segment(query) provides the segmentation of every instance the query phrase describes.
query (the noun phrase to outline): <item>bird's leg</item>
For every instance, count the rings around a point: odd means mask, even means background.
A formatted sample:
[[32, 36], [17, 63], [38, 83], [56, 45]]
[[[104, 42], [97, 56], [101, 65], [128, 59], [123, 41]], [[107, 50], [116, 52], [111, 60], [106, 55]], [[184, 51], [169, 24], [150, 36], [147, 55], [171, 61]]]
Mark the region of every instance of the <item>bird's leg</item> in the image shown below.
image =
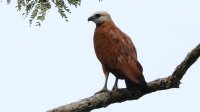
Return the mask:
[[118, 78], [116, 78], [114, 85], [112, 89], [114, 91], [115, 91], [119, 90], [118, 85]]
[[104, 92], [109, 92], [108, 87], [107, 89], [107, 84], [109, 73], [110, 72], [105, 72], [105, 83], [102, 89], [99, 91], [94, 94], [96, 94]]

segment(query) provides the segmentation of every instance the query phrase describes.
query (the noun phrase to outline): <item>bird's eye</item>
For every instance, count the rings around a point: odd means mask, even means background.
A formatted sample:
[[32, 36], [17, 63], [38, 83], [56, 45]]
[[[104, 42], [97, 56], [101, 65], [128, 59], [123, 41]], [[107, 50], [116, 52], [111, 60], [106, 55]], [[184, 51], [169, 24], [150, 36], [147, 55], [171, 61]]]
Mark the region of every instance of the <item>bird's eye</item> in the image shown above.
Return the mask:
[[95, 17], [97, 17], [97, 18], [101, 16], [100, 14], [96, 14]]

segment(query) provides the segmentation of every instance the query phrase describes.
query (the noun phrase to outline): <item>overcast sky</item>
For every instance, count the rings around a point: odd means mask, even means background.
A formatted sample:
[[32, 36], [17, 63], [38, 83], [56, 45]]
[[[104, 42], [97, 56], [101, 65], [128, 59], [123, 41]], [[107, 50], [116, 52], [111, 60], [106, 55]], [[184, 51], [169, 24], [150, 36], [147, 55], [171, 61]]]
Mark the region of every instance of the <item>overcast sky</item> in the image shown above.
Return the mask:
[[[96, 11], [103, 10], [109, 12], [115, 23], [119, 28], [131, 37], [137, 49], [139, 60], [143, 66], [146, 80], [149, 81], [170, 75], [178, 64], [182, 61], [189, 51], [195, 47], [200, 41], [200, 0], [147, 0], [103, 0], [103, 2], [98, 2], [98, 0], [92, 0], [82, 1], [82, 5], [77, 8], [72, 7], [72, 12], [69, 16], [69, 22], [67, 23], [61, 18], [54, 6], [48, 13], [41, 27], [29, 26], [28, 18], [24, 19], [21, 12], [17, 12], [15, 8], [16, 4], [13, 0], [9, 6], [4, 0], [0, 5], [0, 90], [0, 112], [42, 112], [92, 95], [103, 87], [104, 81], [104, 75], [102, 71], [101, 66], [95, 55], [93, 45], [93, 34], [95, 27], [93, 22], [88, 23], [86, 19]], [[200, 70], [200, 60], [198, 60], [188, 71], [182, 80], [182, 83], [179, 89], [173, 89], [149, 94], [144, 96], [138, 100], [125, 102], [111, 105], [106, 108], [95, 110], [93, 112], [159, 112], [177, 112], [195, 112], [200, 111], [200, 92], [199, 88]], [[111, 74], [109, 80], [109, 89], [111, 89], [115, 79]], [[124, 82], [119, 80], [119, 87], [125, 87]]]

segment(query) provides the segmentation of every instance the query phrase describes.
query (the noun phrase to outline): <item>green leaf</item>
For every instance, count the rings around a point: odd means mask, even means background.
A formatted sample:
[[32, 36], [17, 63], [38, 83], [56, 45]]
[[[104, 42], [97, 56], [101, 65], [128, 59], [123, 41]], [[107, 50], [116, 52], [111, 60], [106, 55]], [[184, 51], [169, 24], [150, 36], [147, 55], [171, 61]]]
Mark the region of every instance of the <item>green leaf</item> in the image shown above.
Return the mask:
[[[52, 5], [51, 3], [53, 3], [57, 9], [59, 14], [62, 15], [60, 16], [66, 20], [64, 21], [68, 21], [67, 13], [71, 13], [70, 9], [69, 9], [68, 5], [74, 5], [76, 7], [81, 4], [81, 0], [50, 0], [17, 0], [17, 5], [16, 7], [18, 11], [25, 11], [21, 14], [26, 17], [29, 16], [31, 16], [30, 17], [29, 21], [30, 25], [34, 22], [32, 21], [36, 21], [36, 26], [41, 26], [41, 22], [45, 20], [45, 18], [47, 11], [51, 9]], [[7, 0], [8, 5], [11, 1], [12, 0]]]

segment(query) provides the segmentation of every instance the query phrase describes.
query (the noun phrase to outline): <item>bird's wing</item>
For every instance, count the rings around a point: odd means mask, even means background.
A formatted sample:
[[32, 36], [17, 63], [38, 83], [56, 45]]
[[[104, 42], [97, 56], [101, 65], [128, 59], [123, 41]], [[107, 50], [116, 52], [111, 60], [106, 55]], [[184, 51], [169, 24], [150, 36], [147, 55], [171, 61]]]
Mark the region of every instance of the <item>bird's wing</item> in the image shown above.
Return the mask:
[[94, 43], [96, 54], [101, 63], [106, 66], [110, 69], [114, 70], [118, 70], [121, 72], [128, 78], [136, 83], [140, 83], [142, 81], [140, 81], [142, 73], [141, 68], [141, 67], [140, 63], [138, 67], [136, 50], [131, 40], [127, 35], [122, 32], [117, 28], [113, 28], [112, 30], [108, 29], [106, 29], [96, 30], [94, 38]]
[[143, 69], [141, 65], [137, 59], [137, 54], [136, 49], [129, 36], [128, 36], [124, 33], [122, 31], [120, 36], [123, 41], [121, 43], [120, 42], [118, 47], [121, 47], [121, 57], [122, 55], [124, 59], [122, 61], [118, 61], [119, 67], [119, 68], [124, 74], [127, 77], [132, 81], [136, 83], [140, 84], [144, 82], [144, 77], [142, 73], [143, 71]]

